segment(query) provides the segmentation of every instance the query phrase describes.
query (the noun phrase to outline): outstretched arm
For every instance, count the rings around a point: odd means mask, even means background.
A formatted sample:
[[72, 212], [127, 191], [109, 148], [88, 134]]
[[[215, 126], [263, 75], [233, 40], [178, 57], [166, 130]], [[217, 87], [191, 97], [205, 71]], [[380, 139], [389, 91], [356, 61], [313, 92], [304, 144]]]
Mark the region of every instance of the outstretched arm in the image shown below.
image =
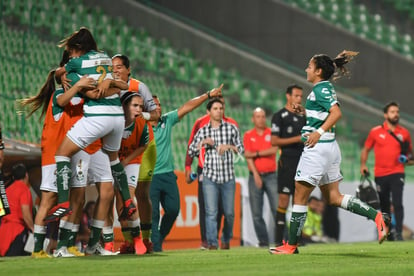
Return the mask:
[[180, 120], [188, 113], [190, 112], [199, 106], [205, 101], [210, 98], [215, 97], [222, 95], [222, 91], [223, 84], [221, 84], [221, 86], [217, 88], [215, 88], [207, 92], [202, 95], [192, 99], [187, 102], [178, 109], [178, 116]]

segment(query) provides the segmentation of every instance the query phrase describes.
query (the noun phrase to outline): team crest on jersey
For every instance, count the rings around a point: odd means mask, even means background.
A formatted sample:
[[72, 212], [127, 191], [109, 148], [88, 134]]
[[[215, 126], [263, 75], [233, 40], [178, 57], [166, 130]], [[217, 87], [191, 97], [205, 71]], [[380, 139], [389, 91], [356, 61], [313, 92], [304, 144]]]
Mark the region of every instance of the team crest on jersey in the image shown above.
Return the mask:
[[286, 133], [290, 133], [289, 134], [293, 132], [293, 127], [291, 126], [289, 126], [286, 131], [288, 132]]
[[270, 134], [269, 134], [265, 136], [265, 140], [266, 142], [270, 142], [271, 138]]
[[271, 131], [274, 132], [279, 132], [280, 129], [276, 124], [272, 123]]

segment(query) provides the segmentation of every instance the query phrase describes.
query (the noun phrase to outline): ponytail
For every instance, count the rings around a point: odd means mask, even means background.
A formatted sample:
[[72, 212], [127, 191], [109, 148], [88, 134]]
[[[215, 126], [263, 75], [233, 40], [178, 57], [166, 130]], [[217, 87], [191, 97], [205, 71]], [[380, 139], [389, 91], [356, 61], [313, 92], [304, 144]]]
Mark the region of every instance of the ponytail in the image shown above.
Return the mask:
[[359, 54], [359, 52], [349, 51], [345, 50], [338, 54], [337, 56], [333, 61], [335, 65], [336, 68], [338, 69], [334, 76], [334, 80], [335, 80], [343, 76], [349, 76], [349, 70], [345, 67], [345, 63], [346, 64], [352, 60], [353, 58]]
[[49, 73], [46, 81], [36, 96], [34, 96], [24, 99], [19, 100], [19, 103], [23, 106], [30, 106], [30, 113], [25, 117], [27, 118], [29, 117], [40, 108], [42, 108], [42, 112], [40, 116], [39, 120], [46, 114], [49, 102], [55, 90], [55, 70], [53, 70], [49, 72]]

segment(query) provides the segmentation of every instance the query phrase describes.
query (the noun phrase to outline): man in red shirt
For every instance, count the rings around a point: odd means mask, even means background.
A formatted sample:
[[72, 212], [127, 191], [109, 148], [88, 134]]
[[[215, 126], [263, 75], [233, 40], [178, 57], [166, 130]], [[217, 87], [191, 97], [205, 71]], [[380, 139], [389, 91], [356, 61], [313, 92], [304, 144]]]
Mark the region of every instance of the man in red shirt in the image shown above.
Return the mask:
[[366, 164], [369, 152], [374, 147], [375, 161], [374, 173], [378, 192], [380, 199], [381, 211], [390, 213], [390, 195], [391, 193], [394, 210], [396, 220], [395, 239], [402, 240], [402, 229], [404, 212], [402, 203], [403, 195], [403, 190], [405, 175], [404, 173], [405, 165], [411, 165], [414, 163], [412, 159], [413, 154], [412, 149], [411, 137], [409, 131], [398, 124], [399, 120], [399, 106], [396, 102], [391, 102], [384, 107], [384, 115], [385, 121], [382, 125], [372, 128], [366, 140], [361, 153], [361, 164], [360, 171], [362, 175], [368, 173], [368, 168]]
[[10, 208], [10, 213], [2, 218], [0, 229], [0, 256], [13, 256], [30, 255], [25, 253], [24, 249], [28, 229], [33, 233], [34, 228], [33, 219], [32, 206], [33, 206], [31, 193], [30, 191], [27, 170], [23, 164], [17, 164], [12, 169], [12, 173], [14, 182], [6, 188], [6, 192]]
[[[202, 187], [203, 179], [202, 175], [204, 159], [205, 150], [203, 147], [200, 151], [199, 160], [197, 169], [198, 181], [198, 193], [199, 215], [199, 220], [201, 240], [202, 244], [200, 249], [207, 249], [208, 245], [206, 236], [205, 215], [205, 209], [203, 189]], [[199, 118], [195, 122], [189, 138], [188, 145], [192, 144], [194, 137], [198, 130], [210, 122], [210, 118], [209, 113]], [[193, 181], [190, 177], [191, 171], [191, 167], [193, 159], [188, 153], [188, 148], [187, 150], [185, 164], [185, 173], [186, 181], [189, 185]], [[221, 224], [221, 220], [223, 216], [223, 209], [221, 205], [221, 200], [218, 200], [219, 204], [217, 218], [217, 232], [218, 234]], [[233, 118], [223, 115], [223, 122], [229, 122], [237, 127], [239, 127], [237, 123]], [[224, 99], [222, 96], [218, 98], [220, 98], [223, 104], [223, 108], [225, 109], [225, 104]]]
[[263, 219], [263, 198], [265, 192], [268, 198], [273, 217], [276, 225], [276, 217], [278, 202], [277, 177], [276, 172], [276, 157], [277, 147], [271, 146], [271, 129], [266, 126], [266, 116], [265, 111], [261, 108], [256, 108], [253, 113], [252, 120], [254, 124], [254, 128], [246, 132], [244, 136], [245, 155], [249, 171], [250, 172], [248, 182], [250, 205], [255, 229], [260, 247], [269, 247], [269, 240], [265, 222]]

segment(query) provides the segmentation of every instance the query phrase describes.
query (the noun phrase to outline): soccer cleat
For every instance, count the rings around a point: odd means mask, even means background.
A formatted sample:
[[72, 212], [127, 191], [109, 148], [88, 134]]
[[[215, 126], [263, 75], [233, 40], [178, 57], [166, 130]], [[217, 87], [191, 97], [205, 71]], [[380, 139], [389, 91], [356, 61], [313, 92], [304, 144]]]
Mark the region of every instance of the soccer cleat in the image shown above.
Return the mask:
[[109, 256], [118, 255], [118, 253], [115, 253], [107, 250], [102, 247], [100, 243], [98, 243], [92, 246], [90, 246], [88, 245], [85, 250], [85, 254], [88, 255], [94, 255]]
[[297, 245], [289, 245], [287, 242], [283, 241], [283, 245], [276, 247], [269, 248], [269, 253], [272, 254], [298, 254], [299, 252], [297, 248]]
[[134, 254], [135, 252], [134, 246], [130, 243], [129, 242], [125, 242], [121, 244], [120, 249], [120, 254]]
[[143, 239], [143, 242], [146, 248], [146, 253], [149, 254], [153, 253], [153, 244], [151, 240], [149, 239]]
[[124, 206], [120, 215], [119, 218], [120, 222], [122, 220], [126, 220], [130, 218], [137, 210], [137, 209], [133, 202], [132, 203], [132, 199], [130, 199], [124, 202]]
[[104, 249], [109, 251], [114, 252], [114, 242], [112, 241], [110, 242], [104, 242]]
[[43, 250], [38, 251], [40, 252], [32, 252], [31, 257], [36, 259], [45, 258], [53, 258]]
[[146, 253], [147, 251], [147, 249], [144, 243], [143, 242], [142, 238], [139, 236], [133, 238], [135, 254], [138, 255], [142, 255]]
[[77, 257], [81, 257], [86, 255], [80, 251], [79, 250], [77, 246], [70, 246], [72, 247], [68, 247], [67, 250], [70, 253]]
[[377, 227], [378, 233], [378, 239], [380, 244], [386, 239], [389, 234], [389, 226], [391, 221], [390, 216], [386, 213], [384, 213], [378, 212], [376, 218], [375, 217], [375, 222]]
[[69, 207], [69, 203], [67, 200], [66, 202], [60, 203], [53, 207], [48, 213], [48, 214], [44, 220], [45, 223], [54, 222], [52, 221], [57, 221], [62, 217], [67, 216], [65, 215], [70, 215], [72, 212], [71, 208]]
[[56, 258], [62, 258], [75, 257], [75, 255], [72, 255], [74, 254], [68, 252], [68, 250], [66, 246], [63, 246], [58, 249], [56, 249], [53, 253], [53, 257]]

